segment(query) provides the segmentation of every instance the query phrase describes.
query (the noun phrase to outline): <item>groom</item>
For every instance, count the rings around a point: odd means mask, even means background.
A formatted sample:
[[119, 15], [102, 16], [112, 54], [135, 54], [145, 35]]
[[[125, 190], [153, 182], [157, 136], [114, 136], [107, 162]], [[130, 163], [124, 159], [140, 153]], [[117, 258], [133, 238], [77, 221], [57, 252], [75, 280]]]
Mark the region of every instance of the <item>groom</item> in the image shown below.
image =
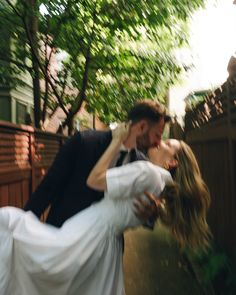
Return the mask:
[[[109, 144], [112, 138], [111, 131], [102, 131], [86, 130], [88, 131], [79, 132], [69, 139], [61, 148], [48, 172], [40, 184], [27, 202], [24, 209], [33, 211], [39, 218], [50, 204], [50, 208], [46, 222], [55, 226], [60, 227], [69, 218], [89, 206], [94, 202], [98, 201], [104, 196], [103, 192], [96, 191], [89, 188], [86, 184], [87, 178], [91, 170], [105, 150]], [[166, 113], [165, 107], [157, 102], [149, 100], [142, 100], [135, 104], [128, 113], [127, 120], [131, 120], [130, 134], [124, 143], [124, 148], [129, 152], [119, 165], [129, 162], [145, 159], [144, 155], [149, 147], [158, 146], [166, 123], [171, 119]], [[149, 205], [145, 204], [140, 200], [139, 206], [136, 205], [136, 215], [144, 221], [156, 220], [154, 204]], [[116, 159], [114, 159], [113, 166], [118, 166]]]

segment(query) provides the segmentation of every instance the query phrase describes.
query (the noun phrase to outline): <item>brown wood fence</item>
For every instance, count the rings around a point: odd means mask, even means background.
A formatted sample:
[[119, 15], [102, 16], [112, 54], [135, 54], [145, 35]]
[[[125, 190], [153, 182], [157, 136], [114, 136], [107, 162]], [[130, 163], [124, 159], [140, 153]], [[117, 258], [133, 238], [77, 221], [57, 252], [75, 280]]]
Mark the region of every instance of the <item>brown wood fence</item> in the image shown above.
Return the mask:
[[50, 166], [59, 148], [62, 144], [65, 138], [65, 137], [59, 135], [40, 131], [28, 126], [21, 126], [1, 121], [0, 122], [0, 206], [12, 206], [23, 207], [29, 197], [43, 177]]
[[215, 238], [218, 244], [230, 254], [230, 256], [235, 258], [236, 250], [236, 88], [236, 84], [228, 81], [214, 92], [206, 96], [205, 100], [186, 113], [186, 139], [193, 149], [198, 159], [204, 179], [209, 187], [211, 192], [212, 202], [209, 214], [209, 222]]

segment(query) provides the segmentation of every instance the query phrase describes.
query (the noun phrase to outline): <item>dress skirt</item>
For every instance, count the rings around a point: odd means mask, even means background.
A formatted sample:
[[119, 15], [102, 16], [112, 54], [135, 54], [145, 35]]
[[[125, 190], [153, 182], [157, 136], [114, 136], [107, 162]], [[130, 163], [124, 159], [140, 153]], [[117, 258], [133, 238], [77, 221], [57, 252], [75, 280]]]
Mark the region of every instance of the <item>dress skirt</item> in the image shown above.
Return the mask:
[[123, 274], [122, 265], [122, 241], [120, 235], [115, 234], [107, 221], [106, 214], [101, 214], [100, 210], [108, 212], [102, 204], [92, 206], [71, 218], [64, 223], [63, 227], [59, 229], [49, 225], [41, 223], [33, 213], [24, 211], [20, 209], [11, 207], [5, 207], [0, 209], [0, 295], [56, 295], [119, 295], [124, 294]]

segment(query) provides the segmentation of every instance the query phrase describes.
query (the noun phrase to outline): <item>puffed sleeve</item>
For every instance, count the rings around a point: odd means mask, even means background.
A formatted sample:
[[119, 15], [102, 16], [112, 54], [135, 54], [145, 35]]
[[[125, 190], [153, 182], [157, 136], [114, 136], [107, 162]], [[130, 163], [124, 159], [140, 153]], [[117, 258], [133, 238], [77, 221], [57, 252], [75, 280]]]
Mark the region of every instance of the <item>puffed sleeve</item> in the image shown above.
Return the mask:
[[161, 169], [147, 161], [138, 161], [122, 166], [109, 169], [106, 174], [107, 188], [106, 197], [114, 199], [122, 198], [121, 199], [129, 198], [133, 198], [142, 195], [146, 191], [151, 193], [158, 197], [160, 193], [164, 188], [166, 182]]

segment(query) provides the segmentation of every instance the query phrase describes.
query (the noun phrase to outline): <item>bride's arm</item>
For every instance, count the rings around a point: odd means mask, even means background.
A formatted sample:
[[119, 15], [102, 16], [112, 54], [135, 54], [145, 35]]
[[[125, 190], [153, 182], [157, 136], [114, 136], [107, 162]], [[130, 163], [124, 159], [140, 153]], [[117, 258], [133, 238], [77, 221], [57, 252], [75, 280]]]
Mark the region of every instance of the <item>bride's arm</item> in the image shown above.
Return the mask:
[[112, 134], [113, 136], [112, 140], [110, 144], [96, 164], [90, 173], [87, 179], [87, 185], [92, 188], [97, 190], [106, 191], [107, 189], [106, 173], [110, 165], [110, 164], [114, 157], [119, 151], [122, 143], [127, 137], [129, 132], [130, 124], [128, 123], [121, 123]]
[[87, 179], [87, 185], [92, 188], [97, 190], [106, 191], [107, 189], [106, 176], [106, 172], [111, 162], [114, 157], [119, 151], [121, 144], [118, 140], [112, 139], [111, 143], [110, 144], [102, 156], [96, 164], [90, 173]]

